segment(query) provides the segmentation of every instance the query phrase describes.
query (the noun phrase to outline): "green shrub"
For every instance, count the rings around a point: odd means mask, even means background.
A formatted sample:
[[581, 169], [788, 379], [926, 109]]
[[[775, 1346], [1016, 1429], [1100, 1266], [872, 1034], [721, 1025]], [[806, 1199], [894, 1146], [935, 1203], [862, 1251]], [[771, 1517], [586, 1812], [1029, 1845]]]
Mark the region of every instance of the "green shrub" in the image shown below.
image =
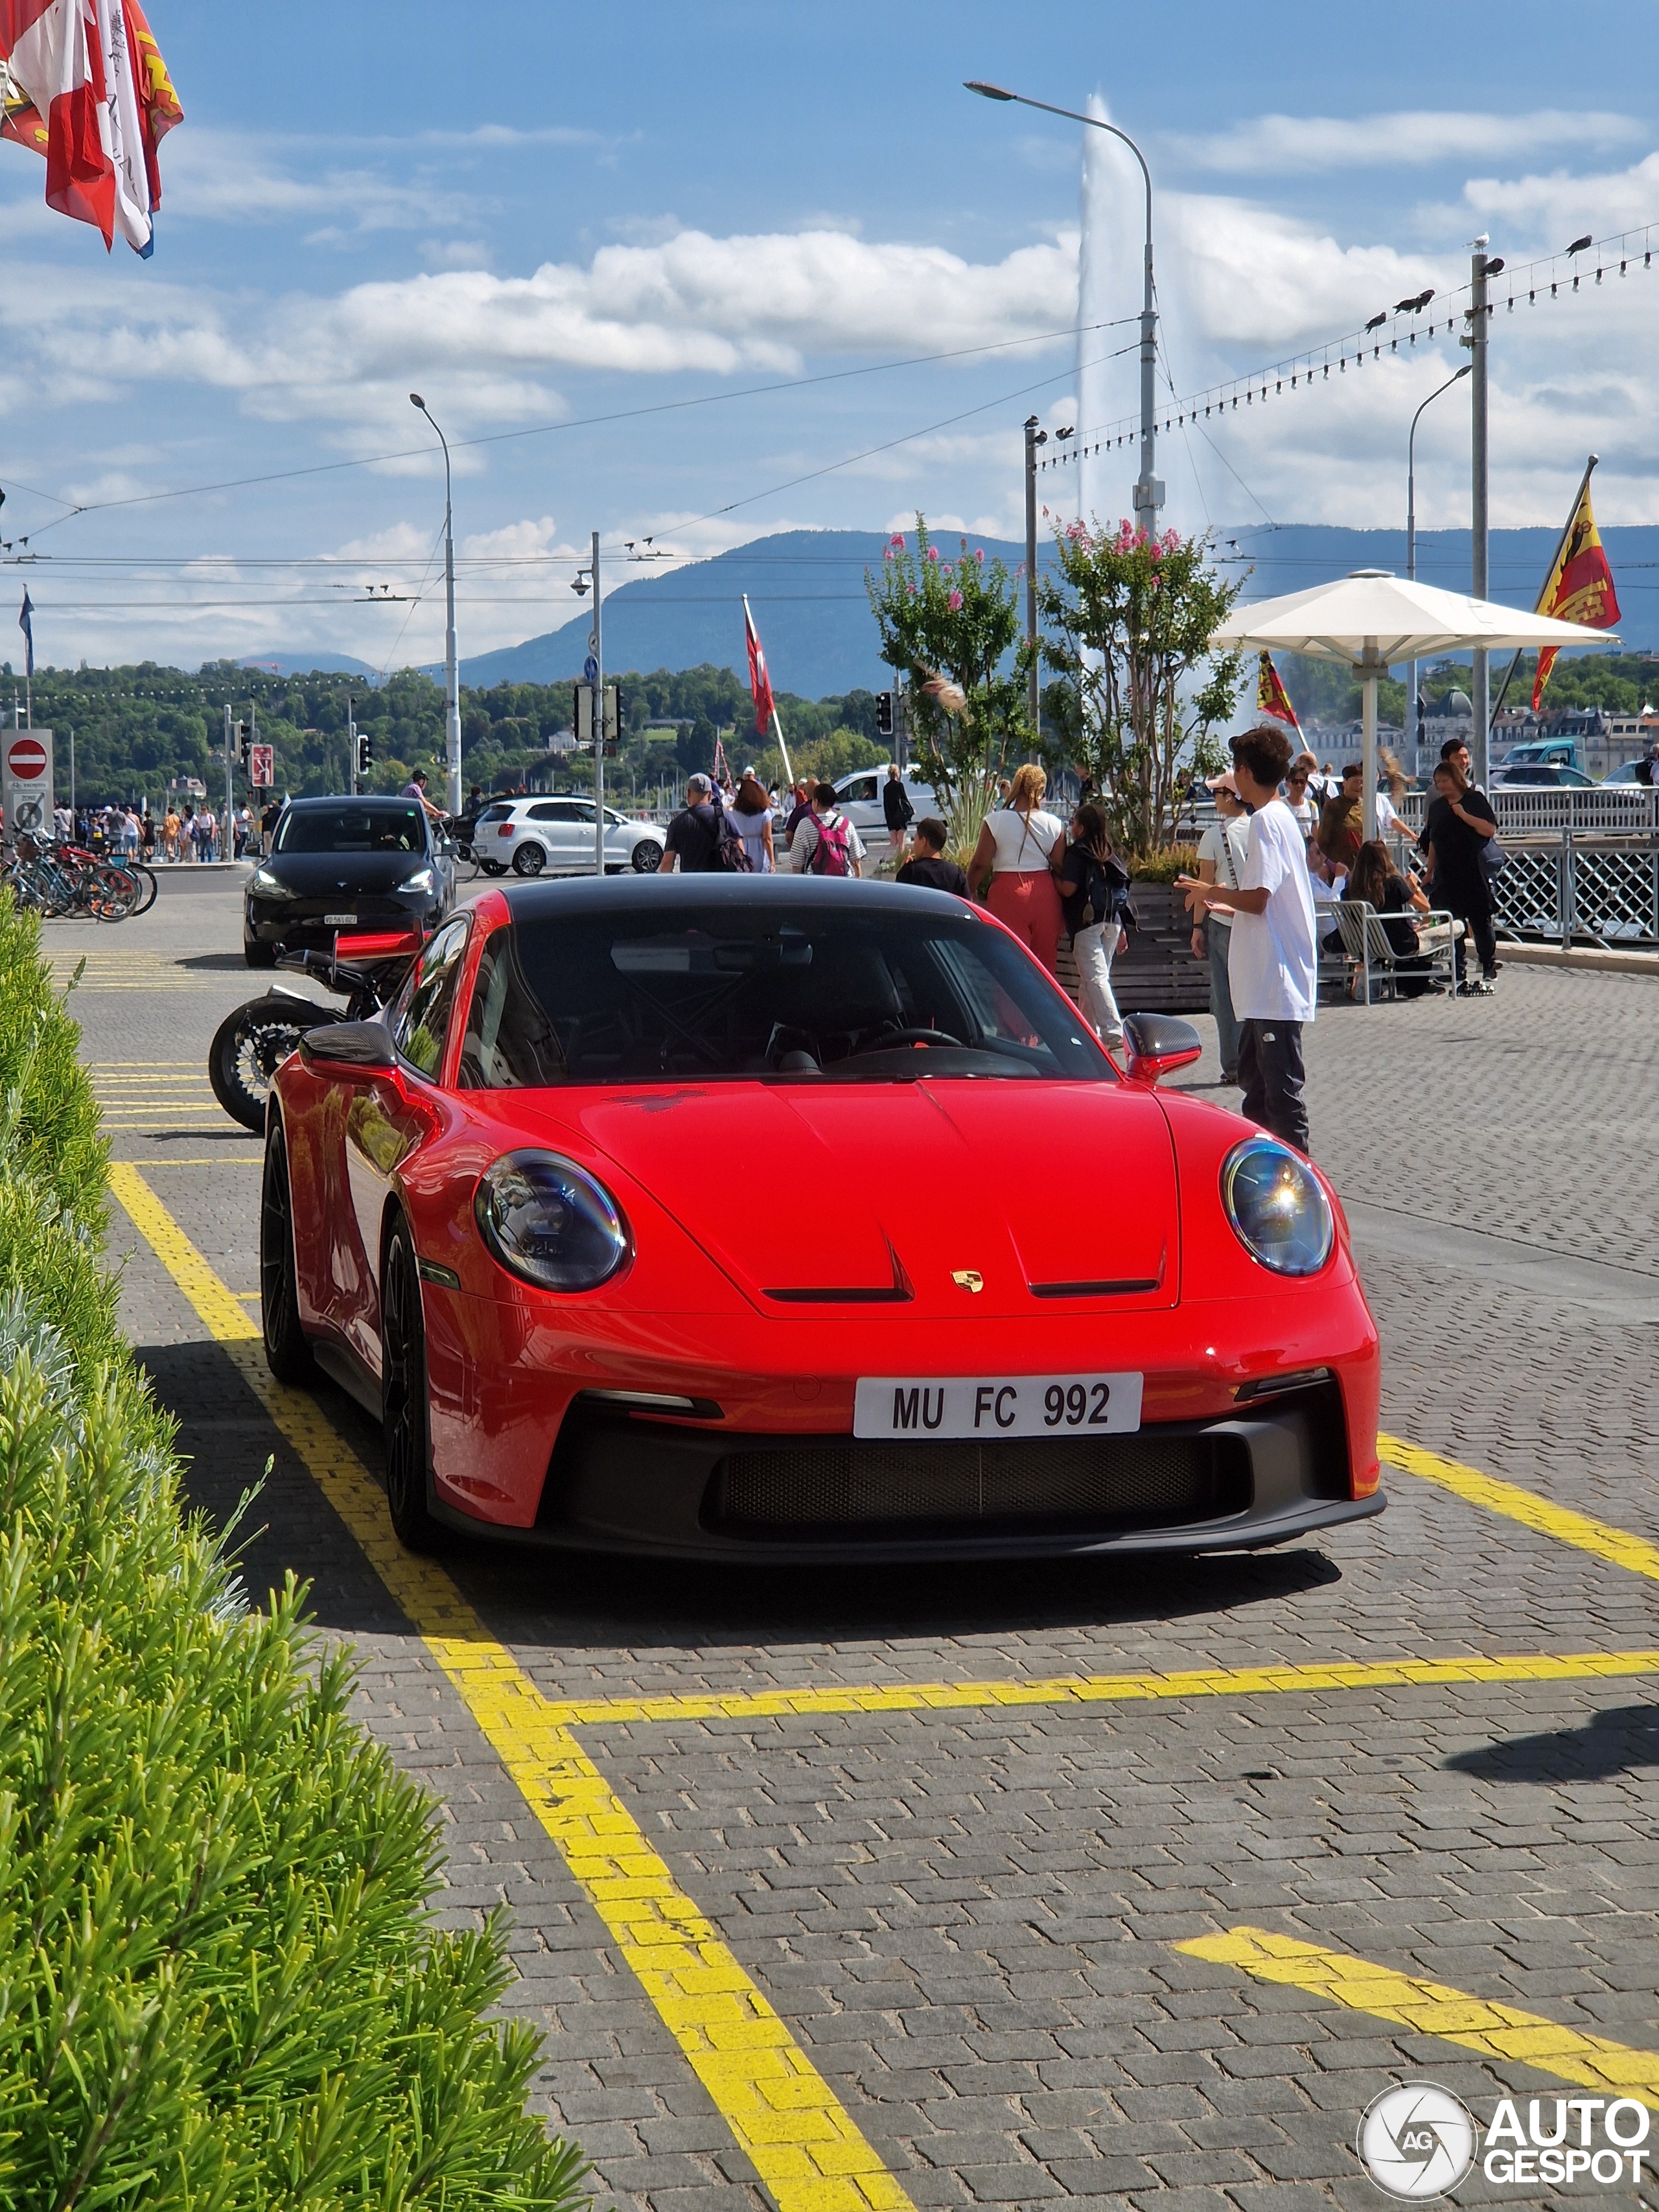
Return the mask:
[[325, 2212], [516, 2212], [575, 2206], [584, 2161], [523, 2109], [539, 2045], [530, 2028], [483, 2019], [510, 1979], [500, 1923], [445, 1934], [428, 1917], [440, 1859], [433, 1802], [348, 1717], [350, 1662], [313, 1648], [292, 1581], [268, 1613], [251, 1611], [206, 1530], [183, 1519], [168, 1425], [116, 1339], [112, 1293], [97, 1267], [102, 1162], [84, 1077], [62, 1048], [66, 1021], [40, 969], [34, 935], [0, 904], [0, 1050], [11, 1138], [0, 1150], [0, 2206], [31, 2212], [270, 2212], [304, 2205]]

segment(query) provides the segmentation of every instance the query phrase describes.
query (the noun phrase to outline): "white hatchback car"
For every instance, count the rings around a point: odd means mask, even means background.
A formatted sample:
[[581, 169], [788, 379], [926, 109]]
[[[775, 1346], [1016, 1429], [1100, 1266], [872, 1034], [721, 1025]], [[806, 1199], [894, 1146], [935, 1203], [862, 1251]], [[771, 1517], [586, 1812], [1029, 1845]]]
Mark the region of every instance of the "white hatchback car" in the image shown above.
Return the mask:
[[[520, 876], [593, 872], [594, 804], [592, 798], [575, 794], [493, 801], [478, 814], [471, 848], [484, 872], [498, 876], [510, 869]], [[626, 817], [609, 807], [605, 808], [605, 872], [655, 872], [664, 853], [663, 833], [654, 823]]]

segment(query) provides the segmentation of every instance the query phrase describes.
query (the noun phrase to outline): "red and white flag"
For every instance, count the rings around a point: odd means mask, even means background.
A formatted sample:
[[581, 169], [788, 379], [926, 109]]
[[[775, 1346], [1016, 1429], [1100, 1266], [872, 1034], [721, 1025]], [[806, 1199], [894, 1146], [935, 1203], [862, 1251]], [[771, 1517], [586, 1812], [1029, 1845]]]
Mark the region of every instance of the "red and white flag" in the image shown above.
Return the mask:
[[94, 225], [110, 246], [117, 228], [137, 253], [148, 257], [153, 247], [154, 216], [161, 198], [157, 151], [161, 139], [183, 116], [159, 48], [137, 0], [0, 0], [0, 59], [5, 79], [3, 135], [46, 155], [46, 199], [54, 210]]
[[775, 706], [763, 648], [745, 595], [743, 599], [750, 685], [756, 712], [756, 726], [757, 733], [767, 734], [775, 713]]

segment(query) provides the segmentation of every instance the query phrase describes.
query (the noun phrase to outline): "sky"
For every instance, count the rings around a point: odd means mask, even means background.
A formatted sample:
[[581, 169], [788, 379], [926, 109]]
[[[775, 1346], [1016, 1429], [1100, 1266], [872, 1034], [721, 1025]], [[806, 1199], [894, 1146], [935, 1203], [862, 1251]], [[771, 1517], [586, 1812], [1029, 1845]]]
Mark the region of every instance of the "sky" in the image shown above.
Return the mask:
[[[970, 76], [1109, 116], [1139, 141], [1152, 173], [1164, 397], [1185, 397], [1343, 338], [1401, 298], [1465, 284], [1477, 233], [1511, 266], [1659, 222], [1655, 0], [1609, 0], [1590, 20], [1534, 0], [1400, 0], [1359, 13], [1292, 0], [1255, 9], [1195, 0], [1178, 9], [845, 0], [833, 9], [630, 0], [582, 9], [508, 0], [477, 12], [416, 0], [292, 0], [281, 12], [155, 0], [149, 12], [186, 116], [162, 148], [164, 198], [149, 262], [46, 210], [38, 157], [0, 148], [0, 559], [30, 591], [42, 664], [348, 653], [380, 668], [442, 655], [442, 457], [408, 393], [420, 391], [450, 442], [462, 656], [547, 631], [577, 609], [571, 586], [598, 529], [606, 589], [661, 564], [789, 528], [905, 528], [920, 508], [944, 532], [1021, 534], [1023, 419], [1088, 434], [1135, 413], [1143, 200], [1130, 157], [1072, 123], [966, 94]], [[1644, 271], [1638, 251], [1629, 274], [1500, 309], [1492, 325], [1492, 521], [1559, 526], [1590, 449], [1602, 523], [1659, 522], [1659, 262]], [[1464, 357], [1443, 320], [1397, 352], [1180, 428], [1159, 444], [1169, 524], [1183, 532], [1272, 521], [1401, 525], [1410, 416]], [[1420, 527], [1469, 522], [1468, 381], [1425, 412], [1416, 443]], [[1048, 520], [1126, 514], [1138, 456], [1133, 442], [1041, 477]], [[1087, 205], [1087, 311], [1079, 313], [1079, 230]], [[21, 655], [0, 614], [0, 660]]]

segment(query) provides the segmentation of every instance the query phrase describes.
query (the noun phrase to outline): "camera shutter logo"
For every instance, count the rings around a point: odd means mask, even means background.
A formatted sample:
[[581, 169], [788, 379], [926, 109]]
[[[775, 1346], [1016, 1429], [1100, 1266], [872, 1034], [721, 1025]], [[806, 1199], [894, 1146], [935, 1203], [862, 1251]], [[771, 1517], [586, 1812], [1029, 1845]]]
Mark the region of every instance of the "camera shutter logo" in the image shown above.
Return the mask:
[[1388, 2194], [1400, 2200], [1423, 2202], [1443, 2197], [1463, 2179], [1474, 2163], [1480, 2141], [1479, 2129], [1467, 2106], [1453, 2093], [1433, 2082], [1413, 2080], [1381, 2093], [1367, 2107], [1358, 2129], [1357, 2152], [1370, 2178]]

